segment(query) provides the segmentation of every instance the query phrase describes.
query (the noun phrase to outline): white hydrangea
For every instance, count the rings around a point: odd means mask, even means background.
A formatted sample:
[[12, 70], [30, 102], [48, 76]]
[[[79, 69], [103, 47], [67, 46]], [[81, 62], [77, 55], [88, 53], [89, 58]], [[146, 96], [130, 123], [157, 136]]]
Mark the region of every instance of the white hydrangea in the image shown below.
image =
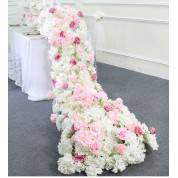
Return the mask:
[[75, 173], [75, 165], [72, 155], [67, 153], [68, 154], [63, 155], [65, 156], [61, 158], [59, 158], [58, 163], [58, 169], [61, 173], [66, 174], [70, 174]]

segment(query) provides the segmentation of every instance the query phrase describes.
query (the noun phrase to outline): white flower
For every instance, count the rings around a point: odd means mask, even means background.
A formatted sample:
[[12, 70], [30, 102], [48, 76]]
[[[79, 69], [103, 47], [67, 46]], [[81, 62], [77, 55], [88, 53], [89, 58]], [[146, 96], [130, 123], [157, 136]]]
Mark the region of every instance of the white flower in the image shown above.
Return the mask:
[[153, 150], [157, 150], [159, 146], [157, 143], [155, 135], [148, 134], [147, 137], [148, 144], [150, 145]]
[[100, 20], [104, 18], [105, 14], [103, 12], [97, 11], [99, 12], [96, 12], [94, 16], [95, 20]]
[[65, 154], [64, 157], [60, 158], [59, 157], [58, 164], [58, 169], [61, 173], [66, 174], [70, 174], [75, 173], [75, 164], [73, 158], [71, 154]]

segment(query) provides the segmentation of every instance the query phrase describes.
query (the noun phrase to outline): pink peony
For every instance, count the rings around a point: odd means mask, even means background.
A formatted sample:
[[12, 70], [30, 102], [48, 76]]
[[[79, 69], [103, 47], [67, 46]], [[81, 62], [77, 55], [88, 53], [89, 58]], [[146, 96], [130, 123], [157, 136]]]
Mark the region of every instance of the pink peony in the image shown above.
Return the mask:
[[80, 17], [84, 17], [84, 15], [82, 11], [78, 11], [78, 16]]
[[52, 95], [53, 96], [51, 91], [49, 91], [47, 95], [48, 99], [52, 99]]
[[51, 83], [52, 81], [52, 86], [54, 87], [57, 81], [55, 80], [57, 79], [52, 79]]
[[71, 59], [70, 64], [73, 66], [77, 65], [77, 60], [75, 59]]
[[84, 155], [78, 155], [78, 153], [75, 153], [74, 157], [74, 161], [77, 162], [83, 163], [85, 160], [86, 156]]
[[114, 108], [110, 105], [105, 105], [104, 108], [106, 112], [112, 111], [113, 109]]
[[60, 53], [59, 55], [58, 53], [55, 57], [55, 61], [58, 61], [56, 62], [60, 61], [61, 57]]
[[100, 146], [98, 142], [95, 142], [89, 145], [90, 152], [91, 151], [93, 153], [98, 153], [99, 149], [100, 151]]
[[92, 74], [92, 80], [95, 81], [97, 80], [97, 74], [95, 73], [96, 74]]
[[51, 114], [51, 115], [50, 119], [52, 123], [56, 123], [57, 117], [57, 115], [55, 114]]
[[49, 9], [49, 13], [55, 13], [57, 9], [56, 7], [52, 7]]
[[79, 37], [75, 37], [74, 42], [74, 44], [80, 44], [80, 40], [81, 41]]
[[95, 132], [99, 130], [100, 130], [100, 126], [98, 122], [94, 122], [90, 125], [90, 129]]
[[64, 90], [68, 88], [68, 83], [66, 82], [62, 84], [62, 89], [64, 89]]
[[71, 21], [73, 22], [70, 22], [69, 26], [71, 27], [69, 28], [74, 28], [76, 24], [75, 21]]
[[129, 133], [127, 129], [125, 128], [121, 128], [117, 130], [119, 131], [116, 132], [117, 137], [121, 140], [127, 140], [129, 137]]
[[126, 151], [126, 146], [123, 144], [118, 144], [116, 150], [117, 152], [122, 154], [123, 153]]
[[139, 136], [144, 134], [142, 133], [144, 133], [142, 128], [140, 126], [136, 126], [135, 129], [135, 133]]
[[156, 132], [155, 128], [151, 127], [149, 130], [152, 135], [156, 134]]

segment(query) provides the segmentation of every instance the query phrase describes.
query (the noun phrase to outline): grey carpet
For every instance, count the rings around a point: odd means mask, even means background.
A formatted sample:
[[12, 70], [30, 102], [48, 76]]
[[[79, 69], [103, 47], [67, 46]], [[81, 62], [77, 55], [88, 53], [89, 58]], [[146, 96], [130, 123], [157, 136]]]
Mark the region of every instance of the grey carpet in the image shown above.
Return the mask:
[[[120, 68], [114, 67], [109, 65], [98, 63], [98, 79], [110, 98], [115, 99], [120, 96], [129, 108], [141, 122], [145, 122], [149, 126], [154, 126], [157, 131], [158, 142], [160, 146], [158, 151], [154, 151], [148, 150], [145, 162], [138, 165], [131, 165], [126, 170], [121, 173], [114, 174], [113, 172], [104, 171], [102, 175], [105, 176], [169, 176], [169, 117], [168, 102], [169, 94], [168, 96], [169, 86], [168, 81]], [[51, 101], [32, 102], [27, 99], [27, 95], [21, 92], [21, 89], [15, 85], [13, 81], [9, 80], [9, 133], [8, 162], [9, 160], [8, 166], [9, 176], [63, 176], [57, 170], [57, 162], [59, 155], [57, 151], [57, 145], [60, 137], [60, 133], [57, 130], [56, 126], [51, 123], [49, 119], [51, 112]], [[86, 174], [81, 173], [74, 175], [78, 176], [82, 176]]]

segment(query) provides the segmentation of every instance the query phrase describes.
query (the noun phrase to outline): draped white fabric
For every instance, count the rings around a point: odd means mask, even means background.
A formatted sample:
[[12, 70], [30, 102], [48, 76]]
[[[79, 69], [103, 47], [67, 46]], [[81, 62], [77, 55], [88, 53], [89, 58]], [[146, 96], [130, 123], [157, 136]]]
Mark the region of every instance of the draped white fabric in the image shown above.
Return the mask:
[[15, 81], [17, 85], [21, 86], [23, 92], [24, 92], [28, 94], [28, 99], [31, 100], [35, 101], [46, 100], [48, 91], [51, 90], [51, 86], [50, 67], [51, 66], [50, 61], [48, 55], [49, 46], [47, 41], [48, 40], [41, 36], [25, 36], [25, 35], [21, 33], [19, 29], [9, 28], [9, 68], [8, 72], [9, 74], [9, 78], [10, 78]]

